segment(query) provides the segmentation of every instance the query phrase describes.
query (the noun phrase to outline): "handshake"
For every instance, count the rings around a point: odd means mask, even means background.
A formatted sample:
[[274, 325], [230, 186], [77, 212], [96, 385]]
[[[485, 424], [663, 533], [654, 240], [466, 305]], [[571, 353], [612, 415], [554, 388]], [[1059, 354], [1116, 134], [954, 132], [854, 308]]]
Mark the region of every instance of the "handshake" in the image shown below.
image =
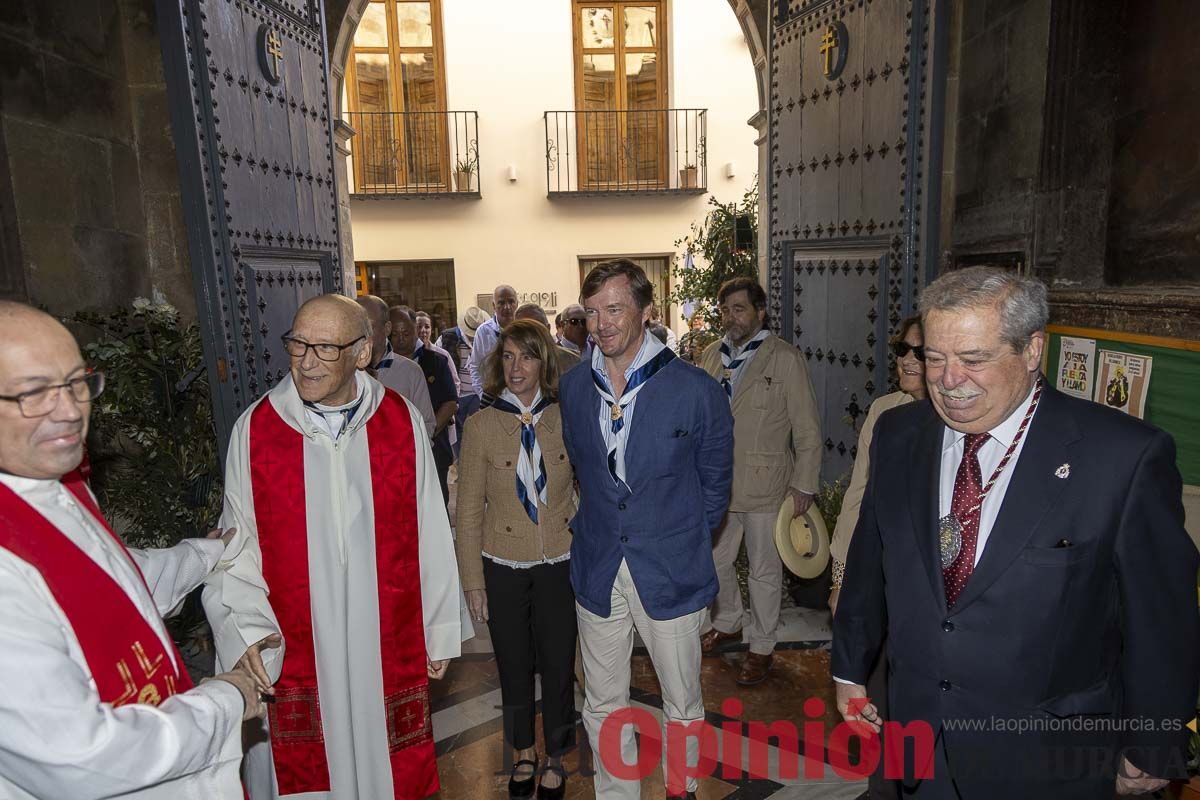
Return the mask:
[[220, 680], [230, 683], [238, 689], [244, 700], [243, 722], [266, 714], [266, 703], [273, 701], [274, 689], [263, 665], [261, 651], [267, 648], [275, 649], [282, 645], [282, 637], [278, 634], [271, 634], [248, 648], [232, 670], [215, 676], [210, 680]]

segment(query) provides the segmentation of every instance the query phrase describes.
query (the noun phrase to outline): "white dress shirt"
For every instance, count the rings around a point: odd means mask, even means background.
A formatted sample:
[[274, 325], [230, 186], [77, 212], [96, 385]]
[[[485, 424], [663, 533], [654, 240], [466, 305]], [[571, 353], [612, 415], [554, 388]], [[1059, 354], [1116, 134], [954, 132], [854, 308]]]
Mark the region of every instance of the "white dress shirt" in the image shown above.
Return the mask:
[[500, 325], [494, 316], [486, 321], [477, 329], [473, 340], [471, 354], [468, 360], [468, 368], [471, 378], [472, 389], [481, 399], [483, 394], [482, 373], [485, 360], [494, 348], [498, 340]]
[[[989, 432], [990, 438], [979, 448], [978, 457], [984, 487], [1012, 443], [1028, 410], [1033, 392], [1033, 388], [1012, 414]], [[978, 564], [988, 540], [1027, 437], [1023, 435], [1013, 456], [984, 499], [981, 509], [974, 564]], [[955, 480], [963, 455], [965, 434], [947, 427], [944, 432], [939, 477], [939, 518], [948, 515], [951, 511]]]
[[420, 367], [410, 359], [395, 356], [389, 342], [384, 356], [376, 370], [376, 379], [386, 387], [399, 393], [417, 409], [424, 422], [427, 435], [433, 436], [436, 420], [424, 374]]

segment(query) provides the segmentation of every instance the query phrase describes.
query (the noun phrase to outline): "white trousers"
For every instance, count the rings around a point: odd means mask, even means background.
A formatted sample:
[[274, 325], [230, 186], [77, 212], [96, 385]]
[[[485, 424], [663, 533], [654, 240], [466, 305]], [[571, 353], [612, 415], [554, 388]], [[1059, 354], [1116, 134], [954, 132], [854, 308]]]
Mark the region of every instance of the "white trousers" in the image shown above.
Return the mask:
[[[606, 769], [600, 743], [601, 726], [611, 713], [630, 706], [631, 660], [635, 628], [645, 643], [662, 690], [664, 724], [674, 721], [685, 725], [705, 718], [700, 679], [701, 653], [699, 639], [702, 610], [669, 620], [653, 620], [646, 614], [624, 560], [617, 573], [612, 591], [610, 617], [598, 617], [577, 604], [578, 629], [585, 677], [585, 702], [582, 717], [592, 750], [595, 769], [594, 785], [596, 800], [637, 800], [640, 796], [640, 781], [619, 780]], [[637, 764], [638, 758], [633, 726], [625, 724], [620, 733], [620, 757], [626, 765]], [[687, 739], [687, 764], [696, 765], [699, 742], [694, 736]], [[683, 776], [668, 771], [666, 784], [678, 786], [684, 782]], [[662, 731], [664, 770], [668, 769], [666, 749], [667, 737]], [[687, 778], [687, 791], [696, 791], [697, 779]]]
[[743, 627], [744, 607], [734, 565], [741, 542], [745, 539], [748, 561], [748, 585], [751, 617], [747, 626], [747, 639], [751, 653], [763, 655], [772, 653], [777, 642], [783, 575], [783, 566], [774, 541], [776, 513], [728, 512], [724, 524], [715, 537], [713, 556], [719, 582], [719, 593], [711, 608], [711, 626], [723, 633], [731, 633]]

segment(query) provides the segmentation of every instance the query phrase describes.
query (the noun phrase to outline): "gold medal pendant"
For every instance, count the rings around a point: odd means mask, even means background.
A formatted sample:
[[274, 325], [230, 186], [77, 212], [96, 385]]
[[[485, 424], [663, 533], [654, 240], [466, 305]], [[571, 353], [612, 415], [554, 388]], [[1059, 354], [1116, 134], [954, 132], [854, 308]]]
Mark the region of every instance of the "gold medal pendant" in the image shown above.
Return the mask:
[[732, 380], [733, 370], [728, 368], [723, 370], [724, 380], [729, 383]]
[[939, 540], [940, 558], [943, 569], [948, 569], [958, 557], [961, 551], [963, 543], [963, 527], [960, 521], [951, 513], [939, 519]]
[[611, 408], [611, 420], [615, 422], [621, 419], [623, 415], [623, 411], [621, 405], [614, 404]]
[[521, 414], [520, 419], [523, 425], [528, 425], [532, 424], [533, 420], [533, 416], [530, 412], [526, 411]]

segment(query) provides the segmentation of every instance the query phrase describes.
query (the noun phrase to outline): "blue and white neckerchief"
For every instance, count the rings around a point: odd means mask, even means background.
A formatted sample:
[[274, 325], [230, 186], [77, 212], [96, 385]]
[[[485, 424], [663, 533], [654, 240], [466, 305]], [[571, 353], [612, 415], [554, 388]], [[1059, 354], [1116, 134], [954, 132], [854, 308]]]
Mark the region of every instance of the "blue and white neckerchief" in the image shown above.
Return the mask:
[[543, 396], [539, 389], [531, 406], [526, 406], [509, 390], [505, 388], [499, 398], [494, 400], [491, 407], [504, 412], [515, 414], [521, 422], [520, 445], [516, 473], [516, 494], [534, 525], [538, 523], [538, 498], [544, 506], [547, 501], [547, 482], [545, 465], [535, 431], [535, 427], [545, 409], [556, 400]]
[[721, 340], [720, 351], [723, 369], [721, 384], [732, 403], [734, 389], [740, 378], [741, 371], [749, 362], [762, 343], [770, 334], [769, 329], [762, 329], [753, 337], [734, 356], [734, 349], [727, 336]]
[[410, 360], [417, 361], [419, 353], [425, 346], [423, 342], [419, 339], [417, 339], [416, 344], [413, 351], [409, 356]]
[[677, 356], [655, 337], [644, 333], [643, 342], [633, 362], [625, 371], [626, 386], [619, 400], [614, 397], [605, 368], [605, 357], [598, 347], [593, 350], [591, 363], [593, 384], [603, 401], [599, 421], [608, 456], [609, 471], [615, 483], [626, 483], [625, 455], [629, 426], [637, 393], [654, 375]]
[[357, 398], [350, 403], [339, 406], [326, 406], [314, 402], [302, 401], [313, 422], [322, 424], [332, 439], [336, 440], [349, 425], [361, 406], [365, 393], [359, 385]]
[[391, 344], [386, 338], [385, 341], [385, 351], [383, 356], [375, 366], [376, 370], [386, 369], [391, 367], [395, 358], [395, 354]]

